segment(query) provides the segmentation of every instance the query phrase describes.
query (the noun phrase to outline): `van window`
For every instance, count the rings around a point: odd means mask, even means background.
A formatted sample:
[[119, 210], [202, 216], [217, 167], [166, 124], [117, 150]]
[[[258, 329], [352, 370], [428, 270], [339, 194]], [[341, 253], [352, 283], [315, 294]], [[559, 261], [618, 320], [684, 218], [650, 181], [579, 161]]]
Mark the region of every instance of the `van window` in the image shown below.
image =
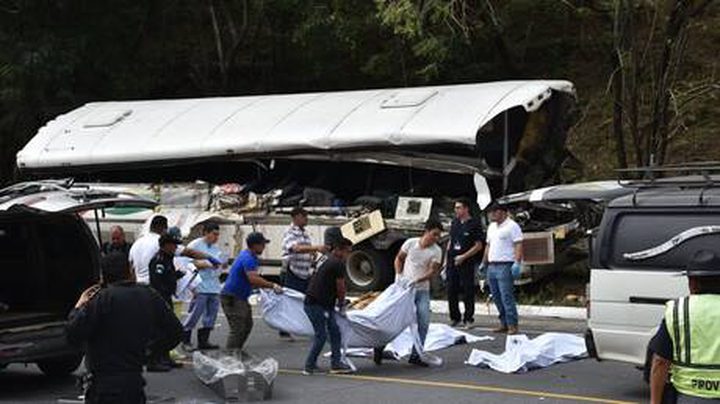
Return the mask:
[[720, 244], [720, 234], [709, 234], [688, 239], [674, 246], [669, 251], [645, 259], [637, 260], [628, 259], [624, 254], [629, 253], [635, 253], [657, 247], [669, 241], [683, 232], [693, 228], [713, 225], [720, 226], [720, 212], [716, 211], [697, 212], [658, 211], [644, 212], [619, 212], [610, 223], [610, 227], [605, 229], [606, 233], [600, 241], [604, 243], [599, 250], [601, 263], [608, 268], [615, 269], [678, 270], [684, 268], [698, 249], [709, 249], [716, 250]]

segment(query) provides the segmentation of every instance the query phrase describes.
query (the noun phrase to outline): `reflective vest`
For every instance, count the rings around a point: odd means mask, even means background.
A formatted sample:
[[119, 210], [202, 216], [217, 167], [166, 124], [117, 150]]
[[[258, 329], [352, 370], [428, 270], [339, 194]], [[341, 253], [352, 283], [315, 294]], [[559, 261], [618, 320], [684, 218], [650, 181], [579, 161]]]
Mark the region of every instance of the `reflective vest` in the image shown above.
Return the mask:
[[673, 356], [671, 370], [671, 380], [676, 389], [683, 394], [696, 397], [720, 399], [720, 295], [694, 295], [669, 302], [666, 307], [665, 318], [667, 329], [672, 341], [673, 349]]

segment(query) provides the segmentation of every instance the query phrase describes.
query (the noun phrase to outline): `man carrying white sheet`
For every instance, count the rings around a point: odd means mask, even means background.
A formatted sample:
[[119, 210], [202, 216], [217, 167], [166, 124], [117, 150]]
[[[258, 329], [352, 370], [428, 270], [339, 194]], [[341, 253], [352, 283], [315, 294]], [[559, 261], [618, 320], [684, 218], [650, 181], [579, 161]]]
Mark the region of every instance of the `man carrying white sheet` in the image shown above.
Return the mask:
[[[397, 255], [394, 262], [397, 277], [409, 280], [415, 286], [415, 301], [418, 331], [421, 343], [424, 344], [430, 323], [430, 279], [439, 273], [443, 254], [441, 249], [438, 245], [443, 229], [442, 224], [433, 218], [426, 222], [422, 237], [411, 238], [405, 241]], [[420, 357], [418, 351], [414, 347], [408, 363], [423, 367], [429, 366]], [[374, 351], [374, 360], [376, 364], [381, 364], [384, 347], [377, 347]]]

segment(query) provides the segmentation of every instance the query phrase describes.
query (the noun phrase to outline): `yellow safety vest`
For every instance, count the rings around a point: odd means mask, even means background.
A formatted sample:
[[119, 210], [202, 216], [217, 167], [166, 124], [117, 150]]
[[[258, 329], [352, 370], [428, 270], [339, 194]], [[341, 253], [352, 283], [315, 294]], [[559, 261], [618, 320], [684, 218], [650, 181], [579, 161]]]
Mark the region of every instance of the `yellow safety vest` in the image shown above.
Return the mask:
[[673, 344], [673, 357], [671, 369], [671, 380], [676, 389], [683, 394], [696, 397], [720, 399], [720, 295], [694, 295], [668, 302], [665, 313], [665, 322]]

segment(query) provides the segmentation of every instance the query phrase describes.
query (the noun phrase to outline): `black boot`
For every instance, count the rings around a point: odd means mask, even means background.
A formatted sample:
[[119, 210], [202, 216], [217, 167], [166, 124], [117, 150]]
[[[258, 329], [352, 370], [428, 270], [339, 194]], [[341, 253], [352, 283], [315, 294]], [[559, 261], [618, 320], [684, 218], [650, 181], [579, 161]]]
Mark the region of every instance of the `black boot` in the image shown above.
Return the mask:
[[198, 330], [197, 334], [198, 336], [198, 349], [203, 350], [214, 350], [219, 349], [219, 345], [209, 344], [209, 338], [212, 328], [202, 328]]
[[192, 345], [192, 330], [188, 330], [190, 331], [185, 331], [183, 332], [182, 345], [182, 349], [187, 352], [191, 352], [195, 349]]

